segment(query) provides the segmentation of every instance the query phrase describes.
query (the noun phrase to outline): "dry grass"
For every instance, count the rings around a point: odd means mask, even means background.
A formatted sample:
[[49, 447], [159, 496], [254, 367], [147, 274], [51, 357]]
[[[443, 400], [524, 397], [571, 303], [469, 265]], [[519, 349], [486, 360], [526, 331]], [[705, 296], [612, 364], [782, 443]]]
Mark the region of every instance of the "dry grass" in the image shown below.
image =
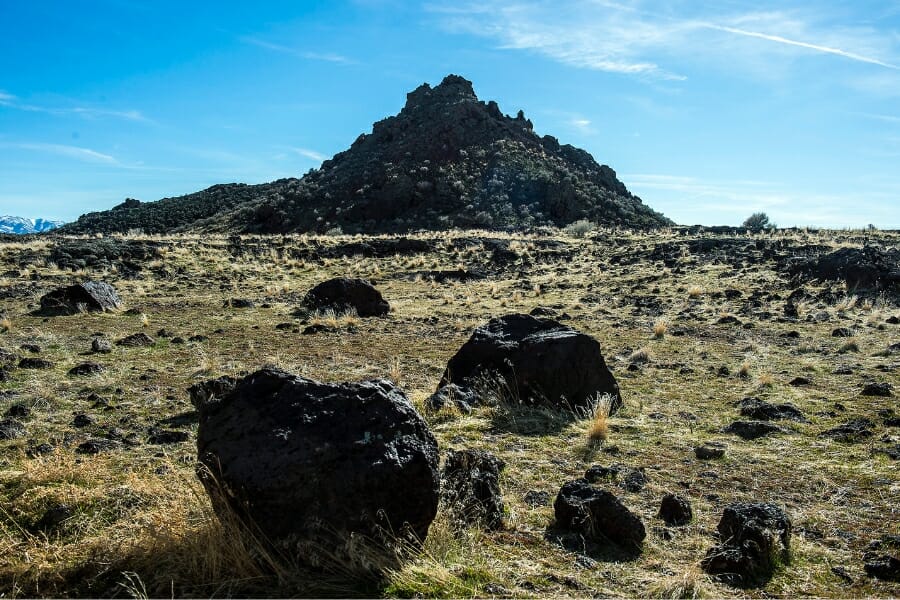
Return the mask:
[[[686, 244], [709, 234], [606, 232], [584, 238], [550, 237], [566, 249], [557, 253], [540, 235], [482, 234], [509, 244], [516, 257], [509, 265], [497, 264], [486, 244], [470, 244], [476, 232], [418, 236], [434, 242], [435, 251], [405, 257], [315, 256], [311, 244], [327, 248], [359, 237], [242, 237], [258, 254], [231, 255], [226, 236], [139, 236], [165, 245], [155, 258], [169, 275], [146, 269], [138, 281], [87, 267], [82, 277], [108, 277], [127, 305], [149, 314], [156, 345], [87, 356], [94, 331], [114, 340], [141, 330], [141, 319], [123, 313], [40, 319], [28, 308], [48, 289], [71, 282], [73, 275], [45, 262], [54, 240], [0, 244], [0, 273], [19, 268], [23, 277], [0, 280], [0, 313], [16, 324], [2, 335], [3, 348], [27, 356], [21, 344], [38, 344], [50, 370], [15, 369], [0, 386], [0, 414], [17, 402], [32, 408], [25, 438], [0, 441], [0, 590], [9, 597], [98, 596], [209, 596], [588, 597], [896, 597], [897, 586], [867, 578], [860, 557], [871, 539], [897, 531], [895, 515], [900, 491], [895, 462], [876, 452], [897, 435], [876, 414], [895, 407], [896, 399], [859, 396], [862, 381], [885, 381], [900, 389], [895, 355], [883, 352], [896, 339], [897, 327], [884, 322], [900, 312], [891, 297], [851, 294], [832, 282], [805, 283], [799, 321], [779, 321], [783, 299], [747, 306], [755, 291], [785, 297], [793, 290], [769, 262], [744, 271], [687, 250]], [[433, 391], [449, 358], [488, 318], [510, 312], [528, 312], [540, 304], [571, 315], [566, 323], [597, 338], [622, 390], [625, 406], [613, 419], [519, 406], [515, 390], [485, 386], [489, 404], [465, 416], [451, 411], [426, 415], [442, 450], [476, 448], [493, 451], [508, 464], [502, 478], [507, 526], [502, 532], [454, 527], [441, 512], [421, 552], [374, 584], [351, 573], [313, 576], [289, 557], [275, 556], [234, 524], [217, 518], [194, 473], [194, 444], [148, 445], [147, 428], [192, 411], [185, 389], [202, 377], [239, 376], [268, 362], [324, 382], [390, 376], [419, 404]], [[612, 488], [646, 525], [649, 534], [641, 557], [628, 560], [603, 553], [589, 557], [598, 564], [582, 569], [580, 551], [564, 548], [552, 536], [553, 508], [525, 503], [527, 491], [555, 492], [593, 464], [645, 467], [649, 484], [639, 493]], [[795, 522], [794, 559], [762, 589], [739, 590], [712, 580], [699, 569], [725, 503], [754, 499], [783, 504]], [[792, 432], [749, 442], [730, 438], [725, 459], [696, 462], [692, 449], [704, 441], [724, 438], [721, 429], [739, 416], [734, 404], [747, 395], [796, 405], [811, 422], [785, 425]], [[299, 317], [294, 313], [304, 293], [321, 280], [350, 273], [373, 278], [394, 310], [383, 320], [327, 313]], [[660, 497], [674, 491], [691, 499], [696, 519], [667, 542], [655, 534]], [[94, 456], [74, 454], [78, 443], [103, 435], [112, 427], [141, 443]], [[874, 420], [876, 434], [858, 443], [840, 443], [818, 434], [860, 416]], [[798, 232], [777, 233], [786, 244], [861, 245], [856, 232]], [[487, 279], [458, 284], [416, 280], [410, 272], [460, 268], [488, 272]], [[679, 269], [665, 272], [643, 260], [656, 246], [681, 243]], [[42, 532], [33, 527], [49, 507], [62, 503], [73, 507], [73, 516], [56, 529]], [[102, 363], [107, 371], [91, 379], [68, 377], [67, 370], [85, 359]], [[238, 310], [223, 306], [237, 283], [256, 308]], [[331, 329], [311, 336], [274, 327], [287, 321], [298, 329], [318, 322]], [[161, 327], [184, 339], [201, 333], [207, 340], [177, 344], [154, 333]], [[711, 324], [722, 313], [736, 315], [753, 329]], [[44, 441], [56, 447], [52, 455], [30, 459], [28, 449]], [[71, 426], [75, 413], [87, 413], [97, 421], [84, 429]], [[857, 331], [850, 341], [830, 337], [838, 325]], [[847, 585], [830, 570], [845, 565], [855, 582]], [[786, 385], [797, 374], [810, 377], [810, 386]], [[729, 300], [717, 291], [738, 288], [744, 297]], [[109, 401], [109, 410], [95, 407], [91, 392]], [[848, 297], [834, 306], [817, 299], [835, 295]], [[852, 376], [833, 373], [844, 364], [852, 366]], [[897, 244], [897, 234], [879, 233], [887, 243]], [[735, 369], [731, 376], [716, 373], [723, 364]], [[852, 340], [860, 350], [839, 353]], [[795, 329], [800, 338], [781, 337]]]

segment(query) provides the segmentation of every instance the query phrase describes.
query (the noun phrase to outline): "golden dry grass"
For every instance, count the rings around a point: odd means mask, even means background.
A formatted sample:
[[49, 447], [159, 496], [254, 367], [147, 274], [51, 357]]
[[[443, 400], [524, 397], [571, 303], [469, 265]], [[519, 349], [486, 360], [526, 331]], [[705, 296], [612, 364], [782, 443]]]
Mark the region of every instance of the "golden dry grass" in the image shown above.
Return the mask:
[[[115, 265], [73, 273], [48, 262], [52, 238], [0, 244], [0, 312], [15, 325], [0, 336], [0, 347], [23, 354], [22, 343], [38, 344], [51, 370], [16, 369], [0, 387], [0, 411], [20, 402], [31, 408], [26, 438], [0, 441], [0, 588], [6, 596], [218, 596], [359, 595], [471, 597], [619, 596], [626, 597], [898, 596], [897, 585], [870, 579], [862, 571], [862, 551], [873, 538], [898, 531], [896, 512], [900, 497], [896, 462], [877, 452], [898, 434], [881, 426], [876, 411], [896, 408], [896, 398], [860, 397], [861, 383], [876, 379], [900, 388], [895, 355], [884, 353], [899, 331], [884, 321], [899, 311], [888, 296], [852, 299], [837, 283], [805, 283], [808, 293], [839, 292], [836, 304], [812, 299], [796, 303], [802, 318], [792, 323], [777, 318], [790, 287], [768, 262], [743, 272], [682, 247], [678, 275], [645, 260], [656, 245], [686, 241], [677, 231], [650, 234], [605, 230], [584, 238], [468, 232], [417, 236], [434, 241], [434, 251], [402, 257], [315, 257], [311, 244], [331, 246], [368, 239], [360, 236], [241, 238], [255, 252], [233, 255], [222, 236], [106, 236], [161, 244], [136, 279]], [[440, 514], [421, 554], [377, 582], [310, 575], [289, 558], [268, 556], [233, 524], [217, 520], [194, 472], [194, 444], [156, 446], [146, 443], [147, 428], [192, 410], [184, 389], [203, 378], [247, 373], [268, 362], [325, 382], [387, 376], [399, 382], [417, 406], [434, 390], [448, 359], [480, 324], [501, 313], [528, 312], [539, 305], [570, 314], [568, 324], [598, 339], [621, 387], [626, 406], [606, 419], [498, 404], [464, 415], [449, 411], [426, 415], [442, 449], [480, 448], [492, 451], [508, 464], [502, 480], [507, 513], [505, 530], [458, 529]], [[531, 506], [523, 500], [529, 490], [555, 492], [593, 464], [645, 467], [649, 482], [640, 493], [615, 492], [647, 523], [649, 535], [641, 557], [626, 561], [602, 557], [590, 568], [551, 538], [552, 506]], [[775, 501], [785, 506], [795, 523], [794, 559], [762, 589], [739, 590], [715, 582], [698, 568], [725, 503], [751, 500]], [[691, 449], [704, 441], [727, 439], [720, 429], [739, 416], [735, 404], [749, 394], [799, 407], [812, 423], [785, 424], [790, 433], [748, 442], [730, 438], [725, 459], [697, 462]], [[393, 308], [384, 320], [327, 314], [294, 316], [303, 294], [319, 281], [348, 273], [373, 279]], [[30, 314], [42, 292], [84, 277], [109, 279], [135, 314], [92, 314], [46, 319]], [[696, 519], [668, 542], [653, 533], [660, 497], [673, 490], [690, 498]], [[774, 232], [749, 238], [836, 247], [863, 243], [858, 232]], [[857, 416], [876, 420], [876, 435], [853, 445], [818, 436], [820, 432]], [[143, 329], [156, 339], [150, 348], [114, 348], [110, 355], [86, 355], [94, 332], [115, 340]], [[93, 456], [73, 453], [78, 444], [113, 427], [140, 443]], [[463, 267], [488, 272], [485, 280], [438, 284], [417, 272]], [[72, 506], [73, 517], [46, 533], [33, 526], [56, 503]], [[68, 377], [68, 368], [90, 359], [107, 367], [101, 375], [85, 378]], [[509, 242], [510, 264], [496, 263], [482, 237]], [[856, 352], [829, 334], [836, 326], [854, 327]], [[741, 312], [753, 291], [771, 294], [750, 315]], [[223, 308], [224, 299], [253, 298], [255, 309]], [[51, 455], [30, 459], [29, 449], [44, 441], [56, 447]], [[311, 336], [294, 332], [318, 321], [334, 329]], [[75, 413], [90, 413], [97, 422], [85, 428], [72, 427]], [[732, 314], [753, 327], [716, 323], [722, 314]], [[207, 340], [177, 344], [158, 329], [186, 339], [200, 333]], [[848, 585], [830, 571], [844, 565], [854, 580]], [[813, 384], [796, 388], [787, 383], [801, 373]], [[731, 301], [717, 291], [736, 288], [743, 296]], [[91, 392], [107, 399], [110, 409], [96, 408]], [[842, 365], [852, 366], [852, 376], [833, 372]], [[658, 301], [656, 308], [635, 303], [648, 298]], [[885, 242], [897, 244], [898, 235], [883, 233]], [[562, 253], [544, 244], [549, 240], [566, 248]], [[781, 337], [794, 329], [800, 338]]]

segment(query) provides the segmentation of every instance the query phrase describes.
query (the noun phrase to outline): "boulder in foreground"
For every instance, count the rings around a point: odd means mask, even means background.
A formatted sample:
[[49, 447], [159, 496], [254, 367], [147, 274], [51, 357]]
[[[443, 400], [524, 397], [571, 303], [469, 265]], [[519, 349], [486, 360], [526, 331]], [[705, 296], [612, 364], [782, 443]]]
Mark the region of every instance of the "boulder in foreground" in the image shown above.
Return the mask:
[[46, 316], [58, 316], [73, 315], [84, 312], [99, 312], [114, 311], [121, 307], [121, 302], [115, 289], [110, 284], [100, 281], [87, 281], [82, 283], [57, 289], [41, 297], [39, 313]]
[[513, 314], [493, 319], [475, 330], [472, 336], [449, 361], [439, 387], [451, 384], [473, 388], [478, 387], [485, 378], [491, 379], [499, 377], [511, 396], [510, 401], [531, 404], [547, 403], [566, 409], [588, 411], [599, 395], [609, 394], [612, 398], [609, 414], [614, 414], [622, 404], [618, 384], [606, 365], [598, 342], [593, 338], [555, 321], [523, 314]]
[[356, 383], [324, 384], [273, 368], [265, 368], [244, 378], [229, 392], [196, 403], [201, 414], [197, 436], [200, 476], [219, 514], [232, 511], [280, 549], [295, 555], [307, 564], [320, 565], [334, 559], [345, 561], [353, 556], [352, 548], [363, 538], [392, 557], [397, 538], [424, 540], [437, 511], [439, 497], [438, 446], [428, 427], [401, 390], [388, 380], [375, 380]]

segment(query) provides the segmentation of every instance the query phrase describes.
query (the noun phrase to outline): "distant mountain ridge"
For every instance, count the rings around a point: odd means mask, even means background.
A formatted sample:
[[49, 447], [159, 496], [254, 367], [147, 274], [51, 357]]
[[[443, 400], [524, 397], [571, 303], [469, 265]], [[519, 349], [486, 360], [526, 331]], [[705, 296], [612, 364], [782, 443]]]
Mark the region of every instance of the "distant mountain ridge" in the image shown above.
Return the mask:
[[64, 221], [55, 221], [47, 220], [42, 218], [32, 219], [14, 216], [0, 216], [0, 233], [5, 234], [30, 234], [39, 233], [55, 229], [63, 225]]
[[87, 214], [62, 229], [73, 233], [113, 232], [140, 229], [147, 233], [190, 231], [267, 233], [342, 231], [348, 233], [393, 233], [418, 229], [441, 230], [449, 227], [506, 229], [550, 225], [563, 226], [583, 218], [604, 225], [644, 229], [672, 225], [672, 221], [648, 207], [623, 184], [609, 166], [598, 164], [590, 154], [547, 135], [539, 136], [521, 110], [514, 118], [503, 114], [496, 103], [479, 101], [469, 80], [450, 74], [435, 88], [425, 83], [409, 94], [401, 113], [375, 123], [371, 133], [360, 135], [352, 145], [300, 179], [291, 178], [260, 185], [223, 184], [186, 196], [145, 203], [130, 199], [108, 211]]

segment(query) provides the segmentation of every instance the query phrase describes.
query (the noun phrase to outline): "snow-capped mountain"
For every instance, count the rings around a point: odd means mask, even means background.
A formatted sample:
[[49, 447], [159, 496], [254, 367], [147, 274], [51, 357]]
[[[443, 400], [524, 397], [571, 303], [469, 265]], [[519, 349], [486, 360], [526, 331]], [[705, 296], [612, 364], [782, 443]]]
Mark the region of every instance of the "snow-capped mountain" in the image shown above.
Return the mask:
[[21, 217], [9, 216], [0, 216], [0, 233], [17, 234], [29, 234], [38, 233], [54, 229], [62, 225], [63, 221], [52, 221], [40, 218], [36, 219], [30, 219]]

